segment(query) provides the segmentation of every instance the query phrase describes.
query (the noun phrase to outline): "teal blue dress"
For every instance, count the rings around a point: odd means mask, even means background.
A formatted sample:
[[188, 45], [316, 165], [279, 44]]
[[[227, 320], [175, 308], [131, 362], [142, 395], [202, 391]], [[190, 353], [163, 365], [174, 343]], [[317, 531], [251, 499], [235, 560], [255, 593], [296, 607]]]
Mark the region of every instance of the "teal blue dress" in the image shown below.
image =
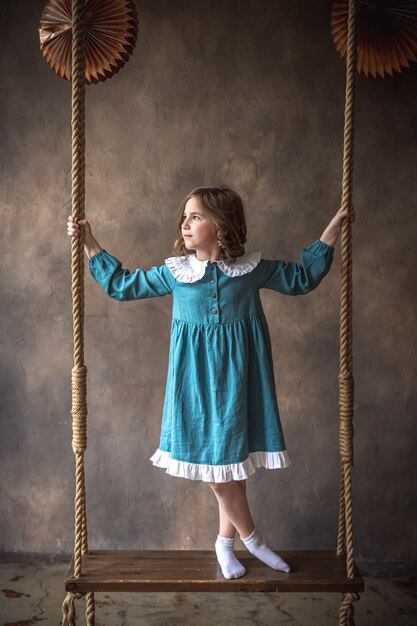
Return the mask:
[[260, 252], [247, 252], [233, 263], [202, 261], [193, 254], [166, 258], [164, 264], [146, 269], [138, 268], [131, 272], [116, 258], [103, 249], [89, 258], [89, 271], [94, 279], [110, 297], [120, 301], [140, 300], [160, 296], [172, 296], [172, 306], [169, 355], [159, 446], [150, 458], [154, 465], [165, 469], [168, 474], [189, 479], [216, 482], [246, 479], [260, 467], [272, 469], [289, 467], [290, 459], [286, 446], [278, 406], [270, 334], [260, 297], [260, 289], [269, 289], [287, 295], [304, 295], [316, 288], [330, 269], [333, 259], [334, 248], [318, 239], [299, 253], [301, 262], [262, 259]]

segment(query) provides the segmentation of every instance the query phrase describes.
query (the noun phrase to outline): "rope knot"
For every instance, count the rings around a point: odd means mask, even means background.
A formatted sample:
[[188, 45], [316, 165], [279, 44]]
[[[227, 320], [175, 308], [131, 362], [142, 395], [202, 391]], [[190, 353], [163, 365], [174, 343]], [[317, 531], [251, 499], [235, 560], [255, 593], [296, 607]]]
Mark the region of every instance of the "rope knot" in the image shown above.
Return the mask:
[[353, 376], [349, 373], [342, 373], [338, 376], [339, 382], [339, 387], [340, 393], [339, 398], [340, 420], [339, 443], [340, 449], [341, 463], [353, 465], [353, 436], [354, 432], [353, 421], [353, 409], [354, 381]]
[[72, 394], [72, 411], [71, 409], [73, 430], [72, 445], [74, 454], [80, 454], [87, 448], [87, 414], [86, 385], [87, 367], [84, 365], [78, 365], [72, 368], [71, 382]]

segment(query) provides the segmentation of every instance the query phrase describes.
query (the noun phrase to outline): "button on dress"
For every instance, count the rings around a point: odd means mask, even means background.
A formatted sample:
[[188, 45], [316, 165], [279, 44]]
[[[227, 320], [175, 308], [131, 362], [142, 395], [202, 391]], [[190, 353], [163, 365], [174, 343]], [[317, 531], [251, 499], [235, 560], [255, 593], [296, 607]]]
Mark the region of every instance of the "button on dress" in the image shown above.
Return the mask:
[[119, 260], [103, 249], [89, 258], [89, 270], [93, 278], [111, 298], [122, 301], [136, 300], [168, 295], [172, 296], [172, 313], [169, 355], [159, 446], [150, 459], [155, 466], [165, 469], [168, 474], [189, 479], [216, 482], [246, 479], [260, 467], [269, 469], [286, 468], [291, 462], [286, 447], [278, 406], [270, 334], [260, 297], [260, 290], [265, 288], [287, 295], [304, 295], [316, 288], [330, 269], [333, 259], [334, 248], [318, 239], [299, 253], [301, 262], [262, 259], [260, 252], [248, 252], [236, 259], [235, 263], [201, 261], [193, 254], [166, 258], [164, 264], [146, 269], [138, 268], [131, 272], [123, 267]]

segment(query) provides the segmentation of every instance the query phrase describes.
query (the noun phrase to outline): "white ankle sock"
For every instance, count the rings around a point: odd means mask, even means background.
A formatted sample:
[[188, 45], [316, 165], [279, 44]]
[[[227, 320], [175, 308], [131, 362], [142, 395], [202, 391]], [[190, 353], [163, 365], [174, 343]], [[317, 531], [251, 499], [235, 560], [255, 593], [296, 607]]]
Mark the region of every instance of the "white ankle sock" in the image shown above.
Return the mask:
[[219, 563], [224, 577], [228, 579], [241, 577], [246, 573], [246, 569], [234, 554], [233, 550], [234, 538], [228, 538], [218, 535], [215, 544], [215, 549], [217, 557]]
[[241, 538], [248, 550], [255, 556], [273, 569], [280, 570], [288, 573], [290, 569], [289, 565], [276, 553], [270, 549], [261, 530], [256, 527], [253, 532], [245, 539]]

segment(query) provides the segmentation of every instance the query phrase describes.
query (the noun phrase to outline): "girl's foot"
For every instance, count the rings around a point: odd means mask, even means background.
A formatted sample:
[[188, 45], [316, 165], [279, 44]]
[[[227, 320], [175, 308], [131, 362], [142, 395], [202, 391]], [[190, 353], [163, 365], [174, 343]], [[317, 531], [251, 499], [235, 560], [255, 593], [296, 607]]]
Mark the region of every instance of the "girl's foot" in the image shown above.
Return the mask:
[[233, 550], [234, 538], [228, 538], [218, 535], [215, 544], [215, 549], [218, 561], [220, 565], [223, 576], [227, 579], [238, 578], [242, 576], [246, 573], [246, 569], [234, 554]]
[[269, 548], [261, 530], [256, 527], [250, 536], [245, 539], [241, 538], [243, 542], [249, 551], [260, 560], [272, 568], [286, 572], [290, 572], [290, 566], [277, 554]]

